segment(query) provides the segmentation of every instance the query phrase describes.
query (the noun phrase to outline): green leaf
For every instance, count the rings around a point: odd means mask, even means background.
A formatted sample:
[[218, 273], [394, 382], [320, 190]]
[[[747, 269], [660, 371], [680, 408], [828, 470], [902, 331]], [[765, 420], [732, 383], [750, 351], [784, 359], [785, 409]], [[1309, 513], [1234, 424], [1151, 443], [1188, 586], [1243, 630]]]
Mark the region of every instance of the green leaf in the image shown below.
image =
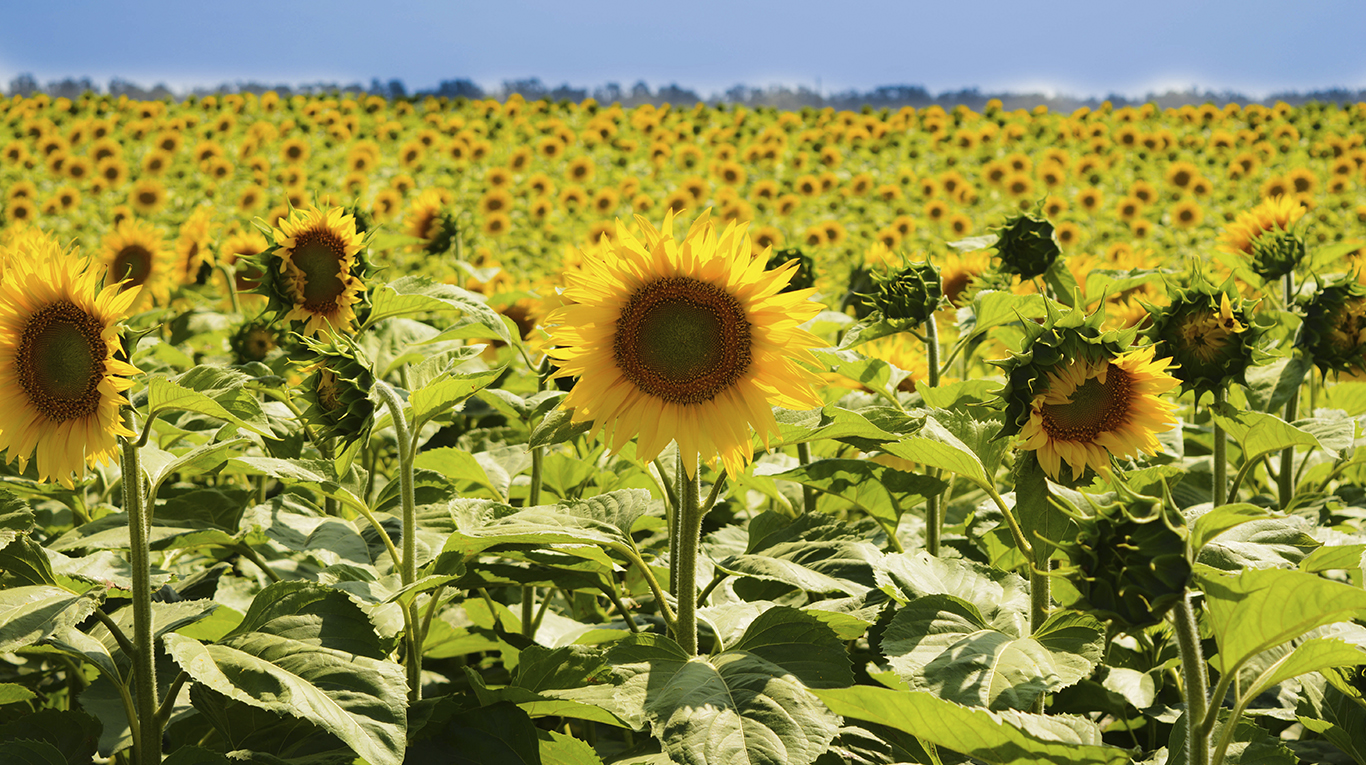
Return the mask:
[[445, 372], [422, 387], [411, 392], [408, 397], [414, 427], [419, 428], [427, 421], [446, 412], [475, 393], [491, 384], [503, 373], [502, 367], [496, 369], [464, 373]]
[[1036, 765], [1040, 763], [1067, 763], [1071, 765], [1125, 765], [1130, 761], [1128, 750], [1102, 745], [1099, 730], [1089, 731], [1081, 726], [1074, 727], [1059, 716], [1040, 716], [1009, 712], [995, 712], [962, 706], [925, 692], [908, 692], [868, 686], [812, 691], [836, 714], [880, 724], [908, 733], [920, 739], [994, 765]]
[[932, 556], [923, 550], [884, 556], [879, 562], [876, 571], [877, 588], [902, 603], [930, 595], [951, 595], [972, 605], [994, 629], [1019, 634], [1025, 634], [1030, 600], [1024, 580], [1019, 575], [962, 559], [949, 559]]
[[838, 350], [842, 351], [851, 349], [861, 344], [900, 333], [917, 329], [922, 322], [912, 319], [907, 320], [887, 319], [879, 311], [875, 311], [867, 317], [853, 324], [840, 339]]
[[1317, 448], [1323, 447], [1318, 438], [1310, 432], [1290, 424], [1275, 415], [1246, 410], [1237, 410], [1225, 403], [1220, 407], [1212, 407], [1213, 418], [1239, 445], [1243, 452], [1245, 462], [1253, 461], [1266, 454], [1298, 446]]
[[1292, 396], [1297, 394], [1307, 375], [1313, 367], [1311, 362], [1299, 356], [1287, 356], [1279, 358], [1264, 366], [1250, 366], [1245, 372], [1247, 383], [1246, 391], [1250, 407], [1262, 412], [1274, 412], [1281, 411]]
[[[192, 679], [229, 698], [262, 710], [306, 720], [333, 734], [374, 765], [400, 765], [404, 760], [407, 692], [404, 669], [398, 664], [352, 652], [349, 648], [372, 646], [378, 639], [361, 635], [351, 626], [366, 620], [363, 613], [340, 593], [302, 604], [311, 609], [296, 619], [278, 612], [301, 600], [295, 591], [284, 591], [263, 608], [253, 606], [242, 626], [216, 645], [206, 645], [183, 635], [169, 634], [163, 638], [168, 654]], [[247, 625], [279, 632], [247, 631]], [[327, 642], [341, 643], [346, 649], [332, 648]]]
[[[846, 536], [831, 538], [826, 537], [827, 530], [818, 526], [812, 528], [797, 520], [791, 527], [768, 537], [750, 553], [732, 556], [715, 564], [717, 570], [763, 582], [778, 582], [810, 593], [839, 593], [859, 596], [872, 588], [874, 579], [873, 567], [882, 554], [874, 544]], [[743, 581], [735, 583], [737, 593], [746, 598], [747, 586]]]
[[66, 759], [59, 750], [45, 742], [19, 740], [0, 743], [0, 760], [9, 765], [69, 765]]
[[1366, 663], [1366, 652], [1361, 647], [1336, 638], [1316, 637], [1304, 641], [1261, 673], [1247, 690], [1243, 692], [1246, 697], [1251, 698], [1285, 681], [1310, 672], [1316, 672], [1331, 668], [1353, 666]]
[[1071, 612], [1054, 613], [1035, 635], [1021, 635], [1017, 619], [1006, 620], [1006, 631], [994, 629], [973, 605], [951, 595], [932, 595], [916, 599], [897, 611], [880, 643], [893, 669], [915, 688], [930, 690], [949, 701], [994, 709], [1027, 709], [1042, 693], [1055, 691], [1088, 676], [1101, 657], [1105, 630], [1094, 618]]
[[842, 503], [847, 502], [888, 526], [895, 528], [904, 512], [930, 496], [938, 496], [948, 487], [946, 482], [930, 476], [906, 472], [865, 460], [841, 459], [823, 459], [770, 475], [776, 479], [793, 481], [811, 487], [832, 497]]
[[72, 628], [92, 614], [102, 599], [102, 588], [97, 588], [80, 596], [58, 587], [46, 585], [32, 585], [9, 588], [0, 590], [0, 652], [10, 652], [39, 642], [61, 631]]
[[1197, 580], [1205, 595], [1209, 622], [1220, 649], [1211, 662], [1221, 673], [1233, 671], [1252, 656], [1302, 635], [1315, 627], [1356, 618], [1366, 607], [1366, 591], [1303, 572], [1280, 569], [1247, 570], [1232, 576], [1215, 573], [1210, 569], [1201, 566], [1197, 573]]
[[593, 425], [592, 420], [576, 423], [572, 421], [574, 409], [556, 409], [547, 413], [544, 418], [533, 428], [529, 439], [528, 448], [545, 447], [567, 442], [592, 429]]
[[853, 684], [854, 678], [849, 666], [850, 661], [843, 642], [832, 629], [815, 616], [794, 608], [779, 606], [764, 611], [751, 623], [740, 640], [728, 650], [749, 652], [790, 672], [809, 688], [843, 687]]
[[865, 356], [856, 351], [835, 351], [822, 353], [821, 356], [832, 372], [854, 381], [892, 401], [896, 401], [896, 392], [900, 384], [910, 373], [906, 370], [901, 370], [884, 360]]
[[[91, 763], [96, 753], [102, 727], [101, 722], [85, 712], [73, 710], [43, 709], [8, 722], [0, 728], [0, 740], [7, 741], [18, 739], [48, 743], [57, 749], [66, 763]], [[3, 758], [3, 749], [0, 749], [0, 761], [9, 764], [11, 760]]]
[[[878, 442], [896, 441], [900, 436], [897, 432], [887, 430], [874, 423], [864, 414], [832, 405], [823, 408], [803, 411], [779, 409], [773, 410], [780, 430], [780, 436], [775, 445], [790, 445], [824, 439], [849, 438], [860, 438]], [[909, 421], [903, 413], [899, 419]], [[882, 411], [874, 408], [874, 412]]]
[[210, 443], [193, 449], [187, 453], [168, 462], [159, 462], [153, 470], [146, 470], [151, 488], [149, 496], [156, 497], [163, 482], [174, 474], [180, 474], [186, 478], [215, 471], [222, 465], [251, 446], [250, 439], [238, 438], [226, 441]]
[[[1232, 742], [1226, 752], [1223, 762], [1229, 765], [1297, 765], [1301, 761], [1275, 737], [1245, 715], [1238, 719]], [[1183, 763], [1188, 761], [1186, 747], [1188, 738], [1186, 728], [1187, 719], [1184, 713], [1173, 726], [1169, 746], [1168, 763]], [[1219, 710], [1218, 717], [1210, 737], [1211, 744], [1218, 741], [1229, 721], [1231, 710], [1224, 708]]]
[[27, 534], [21, 534], [14, 538], [0, 550], [0, 569], [13, 579], [13, 583], [29, 585], [58, 585], [47, 551]]
[[512, 336], [498, 314], [486, 305], [480, 296], [458, 287], [434, 281], [425, 276], [411, 275], [377, 287], [370, 293], [371, 311], [361, 331], [384, 319], [421, 313], [459, 313], [470, 323], [488, 331], [482, 336], [498, 338], [510, 344], [518, 343], [519, 339]]
[[[641, 634], [627, 637], [607, 651], [614, 688], [610, 698], [636, 712], [623, 711], [623, 720], [638, 716], [648, 720], [657, 739], [674, 762], [693, 765], [809, 765], [824, 751], [838, 730], [838, 718], [819, 702], [792, 671], [753, 652], [733, 649], [711, 657], [690, 657], [671, 641], [657, 635]], [[766, 642], [757, 633], [751, 642], [756, 648], [768, 646], [781, 658], [790, 654], [790, 648]]]
[[413, 463], [415, 468], [429, 469], [439, 473], [453, 480], [471, 482], [488, 489], [494, 500], [506, 501], [506, 492], [493, 482], [476, 456], [466, 451], [451, 447], [442, 447], [423, 451], [416, 456]]
[[554, 548], [568, 554], [594, 561], [610, 569], [613, 564], [602, 548], [610, 546], [629, 548], [630, 540], [616, 523], [621, 521], [620, 516], [611, 516], [607, 508], [615, 508], [617, 512], [633, 512], [625, 508], [641, 508], [648, 500], [648, 493], [643, 490], [626, 490], [600, 496], [587, 501], [520, 509], [488, 502], [461, 500], [452, 503], [452, 512], [457, 528], [446, 541], [441, 554], [466, 557], [498, 545], [529, 545]]
[[364, 480], [357, 468], [353, 467], [345, 477], [345, 483], [337, 477], [333, 463], [327, 460], [286, 459], [244, 456], [231, 459], [230, 465], [241, 469], [250, 474], [264, 474], [280, 479], [293, 487], [306, 488], [336, 499], [353, 509], [369, 509], [355, 492], [364, 485]]
[[1004, 291], [984, 290], [975, 295], [971, 305], [959, 309], [958, 316], [960, 337], [970, 339], [981, 335], [995, 327], [1025, 319], [1044, 318], [1047, 313], [1045, 301], [1041, 295], [1018, 295]]
[[242, 373], [213, 366], [200, 365], [174, 378], [152, 377], [148, 383], [148, 400], [149, 414], [156, 415], [175, 410], [194, 412], [237, 425], [269, 439], [276, 439], [268, 420], [254, 394], [246, 385], [253, 379]]
[[1188, 544], [1193, 553], [1198, 553], [1214, 538], [1226, 531], [1248, 522], [1266, 518], [1271, 515], [1266, 508], [1246, 503], [1236, 503], [1221, 506], [1203, 514], [1192, 525]]
[[435, 726], [430, 724], [423, 730], [424, 737], [413, 744], [406, 761], [437, 765], [482, 765], [486, 763], [507, 763], [511, 765], [537, 765], [541, 762], [538, 730], [526, 713], [511, 703], [501, 702], [461, 711]]
[[922, 427], [912, 435], [906, 436], [895, 442], [883, 445], [882, 449], [888, 453], [932, 468], [936, 468], [956, 474], [970, 481], [985, 490], [994, 491], [993, 486], [981, 461], [971, 448], [931, 416], [926, 418]]
[[0, 706], [14, 703], [34, 700], [38, 697], [34, 692], [25, 686], [13, 683], [0, 683]]
[[552, 763], [556, 765], [602, 765], [602, 761], [593, 748], [586, 741], [554, 731], [539, 731], [541, 763]]
[[1313, 551], [1300, 562], [1300, 570], [1310, 573], [1321, 573], [1327, 571], [1361, 569], [1366, 561], [1366, 544], [1350, 544], [1346, 545], [1323, 546]]

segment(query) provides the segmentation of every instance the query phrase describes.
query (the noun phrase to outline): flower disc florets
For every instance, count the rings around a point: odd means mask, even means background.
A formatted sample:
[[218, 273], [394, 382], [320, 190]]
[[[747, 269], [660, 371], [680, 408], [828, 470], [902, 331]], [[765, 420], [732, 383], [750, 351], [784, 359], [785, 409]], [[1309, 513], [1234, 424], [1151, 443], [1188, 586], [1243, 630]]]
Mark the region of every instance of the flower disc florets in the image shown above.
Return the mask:
[[1061, 254], [1061, 249], [1052, 223], [1039, 215], [1024, 213], [1012, 217], [997, 231], [998, 239], [994, 247], [1000, 259], [1000, 270], [1016, 275], [1026, 280], [1042, 275], [1048, 270]]
[[1310, 297], [1300, 302], [1305, 319], [1296, 345], [1308, 351], [1313, 363], [1326, 375], [1329, 370], [1354, 374], [1366, 374], [1366, 287], [1348, 276], [1323, 286]]
[[1168, 285], [1170, 305], [1162, 307], [1147, 305], [1151, 321], [1144, 333], [1157, 346], [1157, 358], [1170, 358], [1175, 366], [1173, 373], [1181, 382], [1183, 391], [1196, 391], [1197, 399], [1208, 393], [1224, 389], [1232, 382], [1245, 383], [1246, 369], [1257, 361], [1256, 345], [1265, 331], [1252, 318], [1253, 303], [1243, 300], [1238, 294], [1232, 278], [1216, 289], [1197, 274], [1186, 288]]
[[874, 290], [869, 297], [873, 305], [886, 319], [900, 321], [916, 326], [926, 321], [940, 306], [943, 300], [943, 292], [939, 269], [927, 261], [888, 272], [874, 272], [872, 276]]
[[1133, 330], [1101, 332], [1102, 312], [1086, 316], [1081, 310], [1073, 310], [1060, 315], [1052, 314], [1043, 325], [1025, 323], [1026, 337], [1022, 352], [995, 363], [1005, 369], [1007, 381], [1000, 395], [1007, 413], [1001, 435], [1019, 435], [1019, 448], [1035, 451], [1040, 464], [1049, 477], [1059, 479], [1063, 461], [1070, 467], [1073, 481], [1079, 479], [1088, 468], [1100, 473], [1108, 472], [1111, 457], [1132, 457], [1140, 453], [1155, 454], [1162, 449], [1155, 435], [1174, 427], [1173, 406], [1160, 397], [1179, 383], [1165, 371], [1166, 364], [1153, 361], [1153, 347], [1129, 348]]

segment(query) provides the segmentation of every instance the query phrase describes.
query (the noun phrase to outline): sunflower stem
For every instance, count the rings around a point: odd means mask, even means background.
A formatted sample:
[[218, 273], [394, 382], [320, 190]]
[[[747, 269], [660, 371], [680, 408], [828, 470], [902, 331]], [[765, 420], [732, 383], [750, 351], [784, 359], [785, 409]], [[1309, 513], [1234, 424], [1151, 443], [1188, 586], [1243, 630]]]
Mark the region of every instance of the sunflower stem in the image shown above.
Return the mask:
[[241, 314], [241, 307], [239, 298], [236, 287], [236, 269], [233, 264], [221, 263], [218, 265], [220, 272], [224, 274], [231, 306], [233, 313], [237, 314]]
[[[375, 389], [388, 408], [396, 431], [398, 450], [401, 504], [402, 508], [402, 531], [401, 582], [406, 588], [416, 581], [416, 520], [413, 463], [415, 449], [410, 429], [403, 412], [403, 403], [394, 389], [382, 380], [376, 382]], [[418, 631], [420, 623], [414, 602], [403, 609], [406, 623], [408, 648], [405, 654], [410, 701], [421, 700], [421, 636]]]
[[[803, 514], [810, 514], [816, 512], [816, 501], [817, 497], [815, 489], [804, 484], [802, 485], [803, 503]], [[809, 443], [800, 441], [797, 445], [797, 450], [799, 462], [803, 467], [808, 466], [811, 462], [811, 457]]]
[[[1278, 482], [1278, 496], [1282, 510], [1287, 509], [1294, 495], [1295, 484], [1294, 465], [1294, 446], [1282, 450], [1280, 468], [1277, 476]], [[1294, 295], [1294, 276], [1293, 271], [1283, 277], [1284, 310], [1288, 311], [1292, 310]], [[1297, 417], [1298, 402], [1300, 386], [1296, 386], [1286, 403], [1284, 421], [1292, 424]]]
[[1209, 765], [1210, 759], [1209, 742], [1210, 728], [1205, 725], [1208, 703], [1208, 682], [1195, 615], [1190, 599], [1190, 592], [1186, 594], [1173, 609], [1170, 616], [1177, 642], [1181, 665], [1183, 692], [1186, 704], [1187, 740], [1187, 765]]
[[[140, 765], [160, 765], [162, 757], [161, 747], [162, 733], [158, 710], [152, 609], [148, 528], [149, 521], [141, 480], [141, 468], [137, 444], [121, 437], [124, 512], [128, 515], [131, 566], [133, 580], [132, 593], [134, 620], [132, 666], [136, 697], [137, 719], [132, 724], [139, 729], [137, 760]], [[125, 426], [136, 433], [135, 417], [132, 408], [125, 408], [122, 414]]]
[[1227, 473], [1227, 441], [1224, 429], [1218, 424], [1213, 415], [1213, 409], [1223, 404], [1225, 395], [1223, 389], [1216, 389], [1214, 393], [1214, 402], [1211, 408], [1211, 422], [1213, 429], [1213, 507], [1219, 507], [1227, 503], [1227, 492], [1228, 488]]
[[697, 603], [696, 568], [700, 542], [700, 531], [705, 510], [700, 506], [700, 475], [687, 475], [680, 455], [679, 473], [680, 477], [680, 505], [678, 513], [677, 535], [673, 541], [671, 561], [675, 580], [675, 596], [678, 608], [675, 635], [678, 643], [688, 655], [697, 655], [698, 651], [696, 612]]
[[[940, 495], [926, 497], [926, 551], [934, 557], [939, 554], [942, 532], [943, 514]], [[925, 322], [925, 346], [927, 362], [927, 383], [930, 388], [937, 388], [940, 382], [939, 359], [939, 342], [936, 319], [932, 313]]]

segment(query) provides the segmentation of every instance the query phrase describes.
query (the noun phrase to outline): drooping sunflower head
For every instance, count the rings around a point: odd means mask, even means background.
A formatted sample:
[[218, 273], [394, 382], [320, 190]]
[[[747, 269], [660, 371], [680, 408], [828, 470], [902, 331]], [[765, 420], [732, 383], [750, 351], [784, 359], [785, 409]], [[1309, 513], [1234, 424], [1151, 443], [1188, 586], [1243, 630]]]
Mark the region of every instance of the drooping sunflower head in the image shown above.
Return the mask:
[[441, 192], [436, 189], [427, 189], [418, 196], [410, 206], [406, 216], [405, 233], [424, 242], [419, 247], [430, 254], [443, 254], [449, 250], [457, 233], [457, 226], [454, 216], [447, 212]]
[[263, 362], [281, 345], [281, 334], [272, 321], [262, 318], [243, 323], [232, 336], [229, 341], [230, 346], [233, 351], [236, 363]]
[[1329, 370], [1340, 373], [1366, 374], [1366, 287], [1354, 278], [1344, 277], [1320, 286], [1314, 293], [1301, 301], [1301, 309], [1305, 318], [1297, 345], [1307, 351], [1311, 359], [1325, 376]]
[[1172, 374], [1180, 380], [1183, 391], [1195, 391], [1198, 399], [1208, 393], [1224, 389], [1233, 382], [1245, 384], [1246, 370], [1258, 360], [1258, 343], [1266, 330], [1254, 321], [1251, 302], [1242, 299], [1232, 278], [1219, 287], [1213, 287], [1198, 273], [1193, 275], [1187, 288], [1168, 284], [1169, 305], [1165, 306], [1146, 305], [1151, 321], [1143, 332], [1157, 347], [1157, 358], [1169, 358], [1175, 367]]
[[327, 329], [338, 332], [347, 332], [356, 318], [355, 306], [364, 299], [364, 278], [366, 265], [361, 255], [364, 240], [356, 230], [355, 219], [341, 208], [319, 209], [296, 210], [277, 224], [274, 234], [275, 245], [264, 253], [263, 272], [267, 275], [262, 287], [271, 300], [271, 307], [283, 314], [283, 319], [304, 322], [303, 334], [315, 336]]
[[163, 305], [169, 300], [171, 284], [175, 277], [174, 269], [163, 250], [163, 238], [161, 230], [135, 218], [125, 218], [102, 240], [103, 261], [106, 267], [106, 284], [119, 284], [126, 290], [141, 286], [133, 310], [148, 307], [154, 303]]
[[1252, 269], [1265, 279], [1277, 279], [1293, 271], [1305, 256], [1304, 238], [1294, 231], [1295, 225], [1308, 211], [1299, 200], [1289, 196], [1273, 196], [1251, 209], [1239, 214], [1220, 236], [1221, 249], [1231, 254], [1249, 259]]
[[304, 338], [304, 343], [314, 355], [305, 370], [310, 373], [303, 383], [303, 397], [308, 406], [304, 413], [304, 420], [318, 429], [320, 437], [337, 437], [348, 443], [366, 440], [373, 425], [376, 406], [370, 395], [375, 383], [371, 362], [349, 337], [332, 335], [322, 339]]
[[87, 264], [62, 248], [51, 234], [14, 240], [0, 256], [9, 263], [0, 286], [0, 412], [0, 448], [7, 452], [7, 461], [20, 460], [22, 465], [35, 456], [40, 480], [56, 479], [69, 488], [86, 466], [109, 460], [118, 452], [117, 436], [136, 436], [121, 421], [120, 406], [129, 403], [124, 396], [138, 370], [117, 358], [123, 350], [117, 325], [138, 299], [139, 290], [122, 287], [112, 282], [101, 290], [104, 269]]
[[996, 231], [997, 239], [994, 248], [999, 258], [1000, 268], [1003, 272], [1016, 275], [1025, 280], [1032, 279], [1045, 273], [1061, 254], [1061, 248], [1053, 224], [1042, 216], [1032, 213], [1020, 213], [1007, 219], [1006, 223]]
[[1155, 361], [1153, 347], [1131, 348], [1134, 330], [1102, 330], [1103, 310], [1088, 316], [1076, 309], [1063, 313], [1052, 313], [1042, 325], [1025, 322], [1026, 335], [1021, 352], [994, 363], [1003, 368], [1007, 381], [1000, 395], [1006, 414], [1001, 436], [1017, 435], [1019, 448], [1034, 452], [1047, 475], [1058, 480], [1063, 461], [1071, 467], [1072, 480], [1079, 480], [1088, 468], [1098, 473], [1108, 473], [1111, 457], [1134, 457], [1140, 453], [1155, 454], [1162, 449], [1156, 435], [1174, 426], [1173, 405], [1159, 398], [1180, 383], [1166, 371], [1167, 362]]
[[205, 267], [212, 267], [214, 263], [213, 248], [213, 237], [219, 225], [213, 218], [213, 207], [206, 205], [200, 205], [192, 212], [181, 226], [176, 244], [176, 251], [179, 264], [178, 271], [183, 284], [203, 283], [207, 278], [208, 274], [204, 272]]
[[1185, 553], [1187, 533], [1182, 515], [1164, 499], [1129, 495], [1121, 490], [1122, 500], [1096, 508], [1093, 516], [1077, 519], [1080, 530], [1076, 542], [1064, 547], [1078, 567], [1073, 582], [1082, 596], [1089, 612], [1112, 623], [1119, 631], [1132, 632], [1160, 623], [1166, 613], [1184, 597], [1193, 570]]
[[799, 326], [822, 308], [810, 300], [811, 290], [782, 292], [798, 268], [795, 261], [769, 272], [763, 259], [754, 258], [744, 224], [730, 224], [719, 234], [704, 212], [681, 239], [674, 237], [674, 215], [667, 214], [661, 231], [639, 217], [640, 237], [618, 222], [616, 238], [591, 256], [585, 253], [582, 270], [566, 273], [565, 303], [544, 320], [554, 346], [548, 353], [560, 364], [559, 377], [579, 377], [564, 406], [574, 407], [574, 421], [592, 421], [614, 452], [638, 435], [637, 455], [644, 460], [654, 459], [670, 441], [677, 441], [687, 472], [695, 475], [698, 457], [709, 461], [718, 456], [730, 473], [740, 472], [752, 457], [750, 428], [757, 429], [766, 445], [777, 427], [771, 408], [806, 409], [821, 405], [812, 387], [818, 379], [798, 362], [817, 363], [808, 350], [823, 343]]
[[920, 263], [909, 263], [903, 267], [885, 271], [874, 271], [871, 275], [874, 290], [868, 298], [873, 306], [885, 319], [898, 322], [910, 330], [923, 324], [940, 306], [943, 301], [943, 290], [939, 269], [928, 261]]

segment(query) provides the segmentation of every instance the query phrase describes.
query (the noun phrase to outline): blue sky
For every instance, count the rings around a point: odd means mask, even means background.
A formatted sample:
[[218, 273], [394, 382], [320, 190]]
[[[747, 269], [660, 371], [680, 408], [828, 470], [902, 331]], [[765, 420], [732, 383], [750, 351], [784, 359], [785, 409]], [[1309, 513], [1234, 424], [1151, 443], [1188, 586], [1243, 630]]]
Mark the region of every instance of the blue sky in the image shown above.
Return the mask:
[[1283, 0], [1103, 2], [1099, 0], [984, 0], [977, 2], [850, 0], [839, 13], [826, 1], [753, 2], [704, 0], [670, 4], [608, 0], [436, 2], [245, 0], [206, 2], [11, 2], [0, 27], [0, 85], [24, 71], [42, 80], [88, 76], [102, 85], [116, 75], [147, 86], [162, 81], [175, 89], [237, 81], [369, 83], [371, 77], [403, 79], [410, 89], [435, 86], [442, 79], [468, 78], [490, 89], [509, 79], [538, 77], [550, 87], [564, 83], [591, 88], [613, 80], [625, 86], [642, 79], [656, 87], [673, 82], [708, 96], [738, 83], [820, 86], [825, 92], [890, 84], [923, 85], [934, 92], [976, 86], [986, 90], [1034, 90], [1073, 95], [1140, 94], [1172, 88], [1233, 89], [1255, 97], [1283, 89], [1366, 88], [1366, 47], [1359, 38], [1366, 25], [1366, 0], [1333, 0], [1295, 4]]

